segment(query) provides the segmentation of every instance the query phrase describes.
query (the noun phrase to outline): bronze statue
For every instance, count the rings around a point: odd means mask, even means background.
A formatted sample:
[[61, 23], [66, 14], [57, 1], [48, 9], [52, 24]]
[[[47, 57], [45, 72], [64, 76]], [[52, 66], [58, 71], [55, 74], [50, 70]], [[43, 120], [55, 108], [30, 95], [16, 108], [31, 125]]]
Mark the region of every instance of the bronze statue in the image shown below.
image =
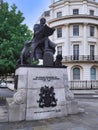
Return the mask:
[[[40, 24], [35, 24], [34, 27], [34, 36], [32, 40], [32, 41], [25, 43], [25, 45], [21, 53], [20, 60], [18, 61], [18, 65], [20, 62], [21, 66], [23, 64], [28, 64], [32, 65], [32, 62], [35, 60], [43, 59], [43, 65], [46, 66], [53, 66], [54, 64], [54, 59], [53, 54], [54, 56], [56, 44], [51, 41], [48, 37], [52, 35], [55, 30], [54, 28], [50, 28], [48, 25], [47, 27], [46, 20], [45, 18], [41, 18], [40, 20]], [[29, 60], [30, 62], [27, 61]]]
[[56, 47], [55, 43], [51, 42], [49, 38], [47, 37], [51, 35], [52, 35], [55, 29], [53, 28], [48, 27], [46, 24], [46, 20], [45, 18], [41, 18], [40, 20], [40, 24], [35, 24], [34, 27], [34, 37], [32, 41], [31, 48], [32, 48], [31, 51], [31, 65], [32, 63], [33, 58], [34, 60], [43, 59], [46, 51], [49, 50], [47, 51], [51, 52], [52, 56], [55, 52], [55, 45]]
[[58, 54], [56, 57], [56, 59], [54, 63], [54, 66], [62, 66], [62, 59], [63, 59], [61, 54]]
[[19, 66], [19, 64], [23, 65], [26, 64], [24, 65], [30, 64], [30, 51], [31, 41], [29, 42], [25, 42], [24, 44], [24, 48], [22, 50], [20, 57], [20, 59], [18, 59], [17, 63]]

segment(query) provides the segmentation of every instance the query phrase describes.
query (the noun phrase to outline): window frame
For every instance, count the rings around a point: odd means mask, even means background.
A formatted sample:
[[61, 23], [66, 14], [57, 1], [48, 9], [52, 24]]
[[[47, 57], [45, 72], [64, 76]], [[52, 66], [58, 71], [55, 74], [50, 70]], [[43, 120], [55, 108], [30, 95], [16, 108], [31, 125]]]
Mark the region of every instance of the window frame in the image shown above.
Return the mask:
[[[73, 67], [73, 80], [80, 80], [80, 68], [79, 67], [75, 67], [74, 69]], [[78, 73], [75, 71], [78, 70]]]
[[94, 16], [94, 10], [89, 10], [89, 14], [92, 16]]
[[79, 9], [73, 9], [73, 15], [78, 15], [79, 13]]
[[93, 66], [90, 70], [91, 80], [96, 80], [96, 68], [94, 67]]
[[90, 45], [90, 60], [94, 60], [95, 50], [95, 45]]
[[62, 36], [62, 28], [60, 27], [58, 28], [57, 29], [57, 38], [61, 38]]
[[62, 46], [57, 46], [57, 55], [62, 55]]
[[62, 16], [62, 12], [60, 11], [58, 12], [57, 13], [57, 18], [61, 18]]
[[73, 25], [73, 36], [79, 36], [79, 25]]
[[79, 60], [79, 44], [74, 44], [73, 47], [73, 60]]
[[92, 24], [90, 27], [90, 36], [93, 37], [94, 37], [95, 28]]

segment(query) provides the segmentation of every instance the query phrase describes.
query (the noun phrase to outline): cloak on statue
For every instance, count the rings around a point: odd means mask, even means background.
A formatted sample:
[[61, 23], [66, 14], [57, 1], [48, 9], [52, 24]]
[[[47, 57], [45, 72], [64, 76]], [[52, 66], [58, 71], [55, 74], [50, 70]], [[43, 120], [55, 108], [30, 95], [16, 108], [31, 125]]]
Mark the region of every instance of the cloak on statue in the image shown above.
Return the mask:
[[47, 50], [51, 51], [54, 55], [55, 51], [56, 44], [51, 41], [48, 37], [52, 35], [55, 29], [53, 28], [48, 27], [45, 23], [45, 25], [41, 27], [40, 24], [35, 24], [34, 27], [34, 37], [32, 41], [32, 46], [31, 44], [32, 48], [31, 57], [35, 59], [35, 60], [42, 59], [43, 59], [44, 52]]

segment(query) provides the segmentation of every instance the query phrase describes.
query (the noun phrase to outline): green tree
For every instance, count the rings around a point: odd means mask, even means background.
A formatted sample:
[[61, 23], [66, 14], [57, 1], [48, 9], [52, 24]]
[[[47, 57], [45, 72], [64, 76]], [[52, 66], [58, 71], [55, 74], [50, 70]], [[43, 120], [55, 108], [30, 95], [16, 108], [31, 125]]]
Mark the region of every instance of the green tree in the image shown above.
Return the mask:
[[0, 2], [0, 74], [4, 74], [11, 73], [15, 71], [17, 61], [20, 55], [20, 53], [24, 45], [24, 42], [30, 40], [31, 40], [32, 36], [32, 33], [28, 28], [26, 24], [23, 24], [23, 22], [25, 18], [23, 17], [23, 13], [21, 11], [17, 10], [17, 8], [15, 4], [13, 4], [10, 8], [9, 10], [9, 6], [7, 2], [3, 2], [2, 0]]

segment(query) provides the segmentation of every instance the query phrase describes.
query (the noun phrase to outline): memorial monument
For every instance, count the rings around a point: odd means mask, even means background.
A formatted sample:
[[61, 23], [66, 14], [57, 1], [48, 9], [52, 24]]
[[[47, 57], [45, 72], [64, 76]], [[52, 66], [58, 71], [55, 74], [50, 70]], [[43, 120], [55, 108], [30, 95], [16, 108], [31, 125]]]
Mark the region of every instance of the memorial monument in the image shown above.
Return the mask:
[[[19, 65], [16, 70], [15, 74], [16, 78], [15, 83], [16, 93], [14, 94], [13, 101], [9, 102], [8, 100], [9, 110], [9, 121], [11, 121], [34, 120], [46, 119], [50, 118], [66, 116], [70, 114], [75, 114], [79, 112], [78, 103], [74, 100], [74, 96], [72, 92], [69, 90], [68, 83], [67, 68], [66, 66], [62, 66], [62, 56], [58, 55], [55, 61], [54, 60], [54, 56], [56, 44], [51, 41], [48, 37], [53, 34], [53, 33], [55, 29], [47, 26], [45, 18], [41, 18], [40, 23], [41, 24], [35, 24], [34, 27], [34, 37], [31, 42], [26, 42], [21, 54], [20, 59]], [[43, 65], [39, 66], [40, 65], [33, 65], [33, 60], [40, 60], [38, 59], [43, 59]], [[31, 52], [29, 49], [31, 46]]]

